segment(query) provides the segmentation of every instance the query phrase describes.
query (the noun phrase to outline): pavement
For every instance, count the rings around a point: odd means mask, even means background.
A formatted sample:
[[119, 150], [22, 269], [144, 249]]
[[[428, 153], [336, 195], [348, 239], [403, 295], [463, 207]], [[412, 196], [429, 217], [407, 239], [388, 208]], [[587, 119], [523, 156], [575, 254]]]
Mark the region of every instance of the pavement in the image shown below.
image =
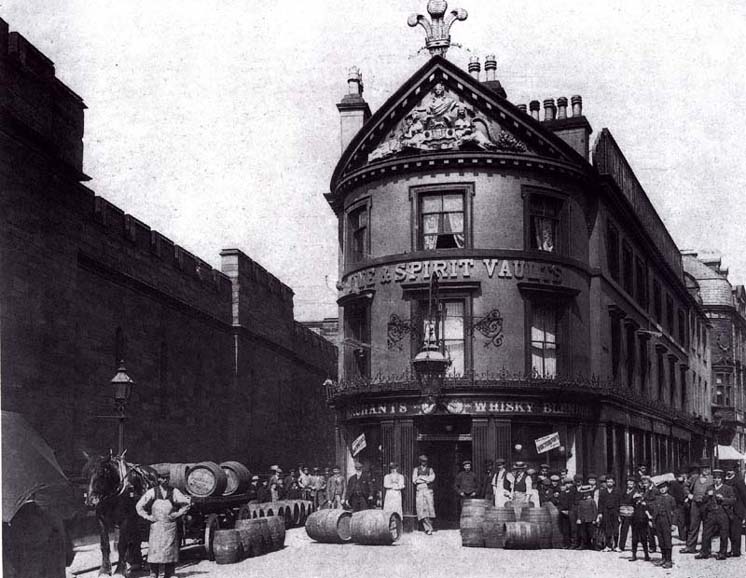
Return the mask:
[[[285, 549], [229, 565], [220, 565], [199, 558], [199, 547], [185, 549], [175, 575], [179, 578], [236, 578], [240, 577], [285, 578], [296, 576], [307, 578], [353, 577], [358, 578], [494, 578], [498, 576], [537, 575], [555, 578], [578, 578], [601, 577], [627, 578], [743, 578], [746, 574], [746, 557], [717, 561], [713, 558], [706, 560], [695, 560], [693, 555], [679, 555], [682, 543], [674, 539], [674, 567], [668, 571], [643, 561], [629, 563], [630, 553], [556, 550], [509, 550], [461, 547], [459, 530], [443, 530], [427, 536], [420, 532], [404, 534], [400, 541], [390, 546], [363, 546], [352, 544], [338, 545], [317, 543], [308, 538], [303, 527], [287, 531]], [[70, 575], [85, 578], [96, 577], [96, 570], [83, 572], [100, 563], [100, 553], [97, 545], [79, 547]], [[131, 578], [147, 576], [144, 572], [132, 572]], [[660, 554], [652, 554], [654, 560], [660, 559]], [[717, 539], [712, 550], [717, 551]]]

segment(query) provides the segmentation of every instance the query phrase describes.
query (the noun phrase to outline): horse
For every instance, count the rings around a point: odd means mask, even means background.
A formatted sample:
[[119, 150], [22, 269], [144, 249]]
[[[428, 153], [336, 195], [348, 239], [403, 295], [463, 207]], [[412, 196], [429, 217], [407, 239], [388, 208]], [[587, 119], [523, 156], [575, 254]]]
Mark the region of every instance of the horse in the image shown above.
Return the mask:
[[152, 468], [127, 462], [124, 458], [126, 451], [114, 456], [110, 449], [109, 456], [90, 456], [86, 453], [87, 462], [83, 469], [83, 476], [88, 479], [88, 487], [85, 496], [85, 503], [88, 508], [94, 508], [99, 528], [102, 559], [99, 576], [111, 574], [109, 534], [115, 527], [119, 527], [118, 560], [114, 575], [126, 576], [126, 564], [128, 560], [133, 568], [142, 566], [141, 542], [139, 528], [139, 519], [135, 506], [140, 497], [150, 488], [157, 484], [157, 474]]

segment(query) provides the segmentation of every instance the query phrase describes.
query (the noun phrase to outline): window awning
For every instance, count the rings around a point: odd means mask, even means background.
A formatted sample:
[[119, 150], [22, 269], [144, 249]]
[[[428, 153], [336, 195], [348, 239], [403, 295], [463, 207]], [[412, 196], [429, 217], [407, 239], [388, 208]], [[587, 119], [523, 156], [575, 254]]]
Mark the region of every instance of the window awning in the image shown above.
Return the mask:
[[746, 455], [742, 454], [732, 446], [718, 445], [717, 449], [718, 451], [718, 460], [735, 460], [740, 461], [746, 459]]

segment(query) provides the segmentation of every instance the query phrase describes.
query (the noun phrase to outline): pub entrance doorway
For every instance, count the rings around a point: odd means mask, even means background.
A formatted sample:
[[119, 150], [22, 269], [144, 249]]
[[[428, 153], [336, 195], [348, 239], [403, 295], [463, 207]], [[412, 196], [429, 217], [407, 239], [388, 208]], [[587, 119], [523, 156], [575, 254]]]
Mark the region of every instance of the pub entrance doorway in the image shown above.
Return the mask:
[[455, 493], [454, 485], [456, 476], [460, 470], [462, 462], [466, 459], [471, 459], [471, 440], [458, 439], [465, 436], [453, 435], [423, 435], [418, 445], [419, 449], [418, 455], [423, 453], [428, 456], [430, 466], [435, 470], [435, 482], [433, 487], [435, 508], [437, 518], [436, 529], [446, 529], [459, 528], [459, 496]]

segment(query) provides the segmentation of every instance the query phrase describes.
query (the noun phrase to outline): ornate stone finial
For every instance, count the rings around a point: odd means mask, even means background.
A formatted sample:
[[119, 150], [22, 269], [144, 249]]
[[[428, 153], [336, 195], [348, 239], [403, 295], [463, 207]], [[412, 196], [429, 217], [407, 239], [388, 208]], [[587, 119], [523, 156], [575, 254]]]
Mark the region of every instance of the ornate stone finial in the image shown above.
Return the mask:
[[448, 9], [448, 3], [444, 0], [428, 0], [427, 9], [432, 21], [428, 21], [425, 16], [418, 14], [411, 14], [407, 22], [410, 27], [414, 27], [418, 25], [422, 26], [426, 32], [426, 47], [432, 56], [437, 55], [445, 56], [447, 51], [450, 46], [450, 29], [454, 21], [459, 20], [464, 21], [469, 16], [466, 10], [459, 8], [451, 10], [446, 17], [445, 15]]

